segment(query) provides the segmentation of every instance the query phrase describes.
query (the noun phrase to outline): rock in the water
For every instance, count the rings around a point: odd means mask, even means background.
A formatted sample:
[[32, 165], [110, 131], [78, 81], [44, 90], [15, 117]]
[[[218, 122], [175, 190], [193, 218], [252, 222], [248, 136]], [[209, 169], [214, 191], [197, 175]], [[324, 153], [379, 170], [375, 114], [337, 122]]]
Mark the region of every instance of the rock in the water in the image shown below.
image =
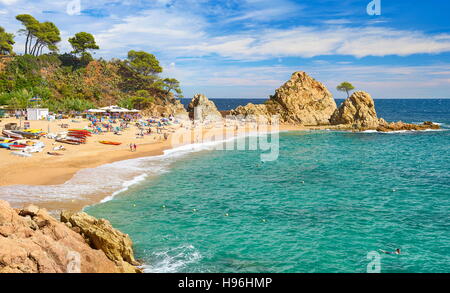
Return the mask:
[[342, 105], [335, 111], [330, 120], [332, 124], [337, 125], [351, 125], [353, 128], [361, 130], [366, 129], [372, 129], [378, 127], [379, 121], [376, 111], [374, 102], [371, 96], [367, 92], [359, 91], [354, 93], [348, 98], [344, 101]]
[[433, 130], [440, 129], [440, 126], [431, 122], [425, 122], [422, 124], [412, 124], [401, 122], [402, 121], [396, 122], [388, 123], [382, 119], [380, 119], [380, 122], [377, 128], [377, 131], [382, 132], [403, 131], [421, 131], [431, 129]]
[[102, 219], [97, 219], [83, 212], [79, 213], [74, 213], [67, 211], [61, 212], [61, 222], [67, 222], [71, 224], [73, 228], [79, 228], [82, 234], [88, 241], [92, 248], [99, 249], [103, 251], [110, 260], [120, 262], [124, 261], [134, 265], [138, 265], [134, 258], [132, 247], [132, 242], [129, 236], [113, 228], [109, 221]]
[[222, 120], [222, 116], [213, 102], [209, 100], [206, 96], [201, 94], [196, 94], [193, 98], [188, 106], [188, 112], [193, 113], [195, 120], [205, 121], [209, 120], [210, 121], [218, 121]]
[[47, 213], [45, 209], [37, 209], [28, 207], [22, 210], [13, 210], [6, 201], [0, 201], [0, 273], [63, 273], [70, 272], [93, 273], [105, 273], [138, 272], [137, 268], [126, 262], [118, 262], [110, 260], [103, 251], [91, 248], [82, 236], [73, 231], [64, 224], [56, 220]]
[[281, 123], [299, 124], [308, 125], [328, 125], [331, 116], [337, 108], [332, 95], [324, 85], [314, 79], [304, 72], [295, 72], [287, 82], [279, 88], [271, 98], [262, 105], [257, 106], [250, 104], [243, 107], [239, 107], [232, 112], [233, 115], [241, 115], [246, 116], [254, 113], [258, 115], [265, 115], [268, 120], [272, 116], [278, 115]]

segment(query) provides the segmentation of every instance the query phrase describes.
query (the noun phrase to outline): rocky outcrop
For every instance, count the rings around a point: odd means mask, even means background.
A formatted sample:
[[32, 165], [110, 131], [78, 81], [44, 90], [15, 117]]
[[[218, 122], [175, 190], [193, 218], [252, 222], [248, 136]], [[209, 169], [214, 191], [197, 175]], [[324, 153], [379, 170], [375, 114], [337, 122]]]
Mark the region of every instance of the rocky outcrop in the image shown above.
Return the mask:
[[376, 130], [380, 132], [404, 131], [421, 131], [431, 129], [435, 130], [441, 128], [440, 126], [431, 122], [425, 122], [422, 124], [412, 124], [401, 122], [402, 121], [389, 123], [384, 120], [385, 119], [380, 119], [377, 127]]
[[376, 130], [381, 132], [404, 131], [418, 131], [430, 129], [438, 129], [441, 127], [431, 122], [425, 122], [422, 124], [411, 124], [400, 122], [387, 123], [384, 119], [377, 117], [374, 101], [370, 95], [365, 92], [359, 91], [354, 93], [347, 99], [343, 103], [335, 112], [329, 121], [334, 125], [339, 125], [341, 129], [351, 129], [355, 131]]
[[241, 115], [245, 116], [253, 112], [264, 115], [270, 120], [269, 116], [278, 115], [281, 123], [309, 125], [328, 125], [331, 116], [337, 108], [332, 95], [324, 85], [314, 79], [304, 72], [295, 72], [286, 83], [276, 90], [275, 94], [264, 104], [257, 107], [251, 104], [236, 109], [231, 113], [234, 115]]
[[79, 231], [90, 245], [92, 247], [103, 251], [109, 259], [118, 262], [126, 262], [134, 265], [138, 265], [134, 258], [132, 247], [132, 242], [129, 236], [113, 228], [109, 221], [102, 219], [97, 219], [83, 212], [79, 213], [75, 213], [67, 211], [61, 212], [61, 222], [70, 224], [69, 226], [78, 231]]
[[213, 121], [218, 121], [222, 120], [222, 116], [213, 102], [209, 100], [206, 96], [201, 94], [196, 94], [193, 98], [188, 106], [188, 110], [193, 116], [195, 120], [206, 121], [206, 120]]
[[154, 104], [151, 105], [143, 111], [142, 112], [143, 115], [147, 117], [168, 117], [173, 116], [178, 119], [183, 120], [189, 120], [189, 116], [183, 105], [178, 101], [178, 103], [172, 103], [164, 105]]
[[[126, 257], [127, 253], [122, 254], [122, 261], [111, 258], [102, 250], [93, 248], [80, 233], [81, 229], [60, 222], [49, 215], [45, 209], [40, 209], [35, 206], [29, 206], [20, 210], [14, 210], [6, 201], [0, 201], [0, 273], [60, 273], [71, 272], [94, 273], [131, 273], [140, 271], [126, 260], [132, 260], [135, 265], [134, 259]], [[104, 234], [120, 235], [119, 231], [105, 229]], [[121, 247], [118, 251], [128, 251]], [[111, 247], [108, 251], [114, 251]]]
[[379, 124], [379, 120], [375, 108], [375, 104], [371, 96], [367, 92], [359, 91], [354, 93], [347, 99], [343, 103], [339, 108], [335, 111], [330, 120], [331, 124], [336, 125], [352, 125], [353, 128], [361, 129], [365, 129], [376, 128]]
[[142, 114], [147, 117], [168, 117], [173, 116], [178, 119], [183, 120], [189, 120], [189, 116], [188, 113], [180, 101], [174, 97], [172, 93], [170, 93], [165, 97], [161, 97], [155, 100], [155, 102], [149, 105], [146, 109], [142, 111]]

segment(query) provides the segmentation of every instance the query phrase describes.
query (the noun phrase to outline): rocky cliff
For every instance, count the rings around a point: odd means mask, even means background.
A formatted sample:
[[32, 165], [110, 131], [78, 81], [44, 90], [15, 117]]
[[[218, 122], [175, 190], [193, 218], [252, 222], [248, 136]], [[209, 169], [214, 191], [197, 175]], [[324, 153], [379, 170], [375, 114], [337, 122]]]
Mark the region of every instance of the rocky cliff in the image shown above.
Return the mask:
[[207, 121], [205, 120], [214, 121], [218, 121], [222, 120], [222, 116], [213, 102], [209, 100], [206, 96], [201, 94], [196, 94], [193, 98], [188, 106], [188, 111], [195, 120]]
[[84, 213], [77, 214], [67, 213], [63, 216], [67, 223], [59, 222], [49, 215], [46, 210], [31, 205], [20, 210], [13, 209], [6, 201], [0, 201], [0, 273], [61, 273], [70, 272], [93, 273], [131, 273], [140, 272], [133, 257], [131, 241], [128, 236], [116, 230], [105, 220], [98, 220]]
[[299, 124], [306, 125], [328, 125], [331, 116], [337, 108], [332, 95], [324, 85], [314, 79], [304, 72], [295, 72], [287, 82], [275, 91], [275, 94], [263, 105], [256, 106], [251, 104], [243, 107], [239, 107], [232, 112], [232, 115], [240, 115], [247, 116], [249, 113], [263, 115], [270, 119], [268, 116], [278, 115], [281, 123]]

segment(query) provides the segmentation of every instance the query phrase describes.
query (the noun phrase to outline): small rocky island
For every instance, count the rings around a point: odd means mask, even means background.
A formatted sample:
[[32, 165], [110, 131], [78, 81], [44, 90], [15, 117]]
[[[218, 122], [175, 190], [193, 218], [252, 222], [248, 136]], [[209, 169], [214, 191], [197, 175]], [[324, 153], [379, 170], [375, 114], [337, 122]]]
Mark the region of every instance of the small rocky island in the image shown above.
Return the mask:
[[304, 72], [295, 72], [287, 82], [275, 91], [275, 94], [268, 99], [264, 104], [259, 105], [249, 104], [245, 106], [241, 106], [230, 112], [232, 115], [244, 117], [255, 116], [263, 117], [270, 121], [272, 117], [278, 115], [280, 123], [309, 126], [330, 126], [331, 128], [356, 131], [375, 130], [382, 132], [409, 130], [439, 129], [441, 127], [430, 122], [425, 122], [421, 125], [398, 122], [387, 123], [384, 119], [377, 117], [374, 100], [368, 93], [361, 91], [355, 92], [348, 98], [338, 108], [332, 95], [326, 87], [321, 82], [317, 81]]

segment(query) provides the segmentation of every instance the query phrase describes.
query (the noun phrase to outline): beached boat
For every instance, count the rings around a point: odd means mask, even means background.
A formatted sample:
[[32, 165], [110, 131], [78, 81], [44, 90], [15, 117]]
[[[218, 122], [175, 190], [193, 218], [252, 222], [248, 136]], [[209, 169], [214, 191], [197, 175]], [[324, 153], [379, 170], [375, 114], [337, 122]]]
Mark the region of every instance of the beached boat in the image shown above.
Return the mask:
[[40, 137], [40, 135], [35, 133], [32, 133], [24, 131], [23, 131], [14, 130], [10, 131], [18, 135], [21, 135], [22, 138], [24, 138], [39, 139]]
[[25, 138], [21, 135], [14, 132], [13, 131], [4, 129], [3, 131], [2, 129], [2, 134], [7, 137], [17, 139], [21, 139]]
[[10, 145], [13, 143], [0, 143], [0, 148], [10, 149]]
[[107, 145], [113, 145], [117, 146], [123, 144], [119, 142], [105, 141], [99, 141], [99, 143]]
[[79, 145], [82, 143], [78, 141], [69, 140], [61, 138], [60, 139], [56, 139], [56, 143], [57, 142], [68, 144], [75, 145]]
[[12, 155], [14, 155], [22, 157], [31, 157], [32, 155], [26, 152], [21, 151], [17, 151], [15, 152], [11, 152]]
[[9, 147], [10, 150], [24, 150], [27, 146], [28, 145], [18, 144], [11, 144]]

